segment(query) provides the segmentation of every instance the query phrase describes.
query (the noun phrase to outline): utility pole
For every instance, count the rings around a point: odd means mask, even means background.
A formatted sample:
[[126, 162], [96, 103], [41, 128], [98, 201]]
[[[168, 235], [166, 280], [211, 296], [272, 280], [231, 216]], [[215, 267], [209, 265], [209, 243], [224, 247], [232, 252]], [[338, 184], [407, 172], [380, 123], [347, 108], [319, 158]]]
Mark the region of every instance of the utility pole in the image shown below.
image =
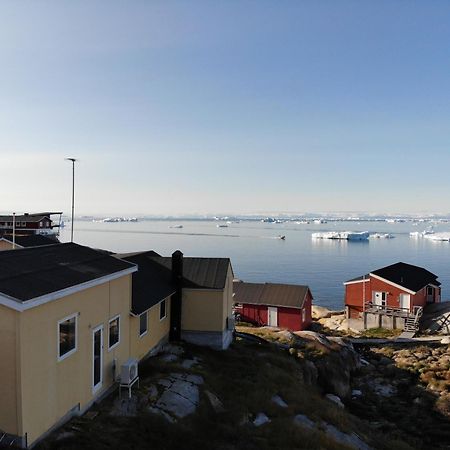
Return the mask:
[[71, 217], [71, 242], [73, 242], [74, 232], [74, 204], [75, 184], [75, 162], [78, 160], [74, 158], [66, 158], [64, 159], [72, 162], [72, 196]]

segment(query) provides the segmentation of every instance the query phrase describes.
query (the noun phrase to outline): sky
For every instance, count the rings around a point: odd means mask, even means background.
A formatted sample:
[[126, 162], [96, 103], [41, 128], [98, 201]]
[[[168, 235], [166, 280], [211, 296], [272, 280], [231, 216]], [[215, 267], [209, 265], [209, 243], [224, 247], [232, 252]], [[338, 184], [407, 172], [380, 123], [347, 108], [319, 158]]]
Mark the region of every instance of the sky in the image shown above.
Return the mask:
[[70, 213], [71, 189], [71, 166], [64, 157], [76, 157], [76, 215], [179, 215], [317, 211], [450, 212], [450, 1], [379, 0], [211, 1], [92, 0], [24, 1], [2, 0], [0, 7], [0, 212], [58, 210]]

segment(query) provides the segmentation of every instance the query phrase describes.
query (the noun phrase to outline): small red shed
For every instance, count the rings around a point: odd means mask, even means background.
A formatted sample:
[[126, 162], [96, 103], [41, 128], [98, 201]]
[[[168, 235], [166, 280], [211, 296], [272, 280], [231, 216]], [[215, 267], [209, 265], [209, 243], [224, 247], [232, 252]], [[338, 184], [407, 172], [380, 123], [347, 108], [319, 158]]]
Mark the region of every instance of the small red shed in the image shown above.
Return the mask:
[[406, 314], [413, 313], [416, 306], [424, 308], [427, 304], [440, 302], [441, 292], [440, 284], [436, 275], [423, 268], [401, 262], [373, 271], [368, 274], [344, 282], [345, 290], [345, 305], [348, 318], [359, 318], [367, 308], [376, 308], [381, 311], [402, 311]]
[[313, 298], [309, 286], [268, 283], [248, 283], [236, 280], [233, 284], [233, 300], [235, 309], [241, 321], [250, 323], [260, 326], [271, 326], [289, 329], [295, 331], [302, 330], [308, 328], [312, 321], [311, 310]]

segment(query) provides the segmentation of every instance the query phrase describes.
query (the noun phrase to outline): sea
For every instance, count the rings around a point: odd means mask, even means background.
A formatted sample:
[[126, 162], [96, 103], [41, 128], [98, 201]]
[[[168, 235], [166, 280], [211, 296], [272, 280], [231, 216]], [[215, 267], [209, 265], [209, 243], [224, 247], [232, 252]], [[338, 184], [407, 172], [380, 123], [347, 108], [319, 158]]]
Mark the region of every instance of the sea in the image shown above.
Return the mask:
[[[170, 255], [176, 250], [181, 250], [186, 256], [227, 257], [231, 259], [235, 278], [250, 282], [263, 282], [305, 284], [310, 287], [316, 304], [337, 310], [343, 309], [344, 293], [343, 282], [377, 269], [400, 261], [420, 266], [438, 275], [442, 285], [442, 299], [447, 301], [450, 294], [450, 243], [410, 237], [410, 232], [422, 231], [432, 226], [435, 232], [450, 232], [450, 223], [406, 222], [367, 221], [361, 222], [334, 221], [325, 223], [296, 223], [292, 221], [269, 223], [256, 220], [243, 220], [231, 223], [214, 220], [178, 220], [148, 219], [135, 222], [98, 222], [83, 220], [74, 220], [74, 241], [80, 244], [120, 253], [153, 250], [164, 256]], [[312, 233], [327, 231], [367, 231], [371, 233], [391, 233], [395, 238], [372, 238], [367, 241], [320, 240], [312, 238]], [[70, 221], [66, 227], [61, 229], [60, 238], [62, 242], [70, 241]], [[285, 236], [284, 240], [278, 236]]]

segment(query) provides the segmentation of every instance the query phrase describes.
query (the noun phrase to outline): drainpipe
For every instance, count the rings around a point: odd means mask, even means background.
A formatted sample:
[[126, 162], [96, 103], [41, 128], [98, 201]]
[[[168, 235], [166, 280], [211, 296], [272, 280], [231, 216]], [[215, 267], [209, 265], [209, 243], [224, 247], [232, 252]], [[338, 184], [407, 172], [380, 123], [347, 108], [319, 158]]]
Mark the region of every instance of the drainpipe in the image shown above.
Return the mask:
[[177, 341], [181, 340], [181, 326], [182, 304], [183, 273], [183, 254], [179, 249], [172, 254], [172, 281], [175, 288], [175, 292], [172, 296], [171, 303], [170, 334], [169, 336], [171, 341]]
[[15, 240], [15, 236], [16, 220], [16, 216], [14, 211], [13, 213], [13, 221], [12, 238], [13, 239], [12, 248], [15, 249], [16, 247]]

